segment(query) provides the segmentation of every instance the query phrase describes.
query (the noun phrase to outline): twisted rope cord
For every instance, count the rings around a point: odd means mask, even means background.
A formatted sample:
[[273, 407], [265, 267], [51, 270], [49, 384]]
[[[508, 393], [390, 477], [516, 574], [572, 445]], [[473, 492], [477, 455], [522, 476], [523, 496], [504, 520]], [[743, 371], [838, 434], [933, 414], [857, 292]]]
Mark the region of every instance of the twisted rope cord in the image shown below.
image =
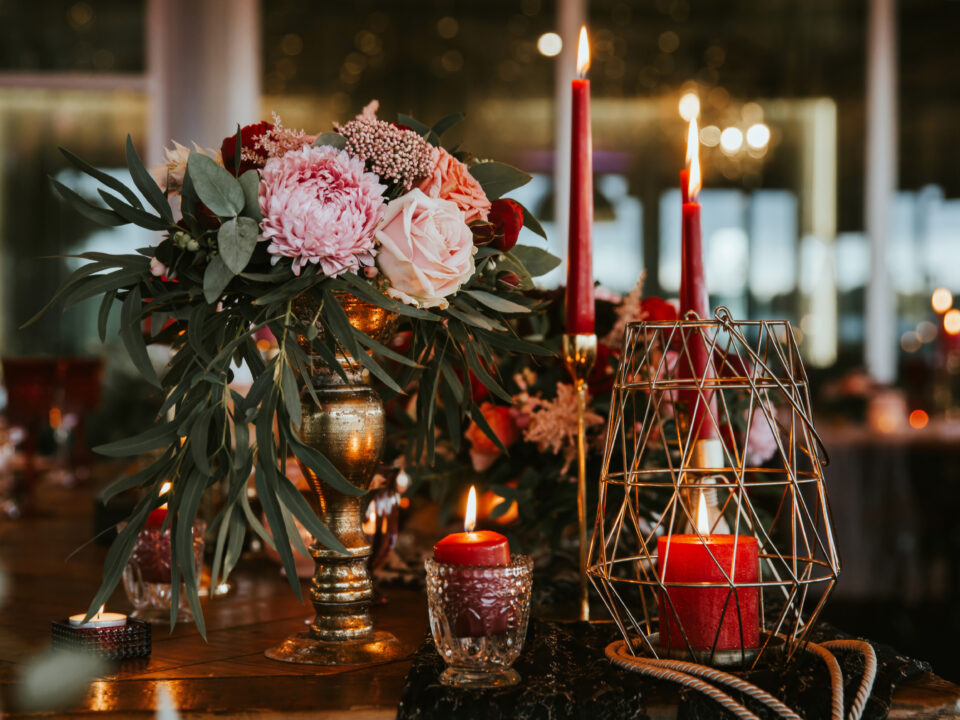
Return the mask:
[[800, 716], [779, 700], [762, 689], [742, 679], [728, 673], [697, 663], [668, 659], [658, 659], [638, 657], [628, 654], [624, 641], [617, 641], [606, 648], [607, 658], [627, 669], [633, 669], [635, 662], [640, 661], [655, 667], [664, 667], [689, 676], [696, 676], [722, 684], [749, 695], [769, 707], [779, 715], [790, 720], [803, 720]]
[[[674, 660], [630, 655], [624, 640], [619, 640], [607, 646], [604, 654], [616, 665], [654, 678], [676, 682], [702, 693], [714, 700], [743, 720], [753, 720], [757, 717], [743, 705], [701, 678], [705, 678], [731, 687], [768, 706], [781, 717], [791, 720], [800, 720], [800, 716], [779, 700], [755, 685], [733, 675], [696, 663]], [[822, 644], [806, 643], [805, 650], [820, 657], [826, 665], [829, 673], [832, 693], [831, 720], [844, 720], [843, 709], [844, 703], [843, 676], [836, 658], [827, 648], [857, 652], [864, 656], [865, 666], [861, 682], [846, 720], [860, 720], [875, 683], [877, 667], [876, 653], [869, 643], [856, 640], [833, 640]]]
[[618, 644], [623, 644], [623, 640], [608, 645], [605, 652], [608, 658], [615, 664], [626, 669], [657, 679], [670, 681], [683, 685], [703, 694], [719, 704], [742, 720], [760, 720], [760, 718], [728, 695], [712, 685], [689, 674], [671, 669], [661, 665], [661, 661], [656, 659], [620, 655], [614, 647]]
[[863, 641], [851, 639], [843, 639], [824, 642], [820, 646], [831, 649], [845, 650], [862, 654], [866, 663], [860, 685], [852, 703], [850, 712], [847, 720], [859, 720], [864, 711], [866, 703], [870, 696], [875, 681], [878, 665], [876, 653], [872, 645]]

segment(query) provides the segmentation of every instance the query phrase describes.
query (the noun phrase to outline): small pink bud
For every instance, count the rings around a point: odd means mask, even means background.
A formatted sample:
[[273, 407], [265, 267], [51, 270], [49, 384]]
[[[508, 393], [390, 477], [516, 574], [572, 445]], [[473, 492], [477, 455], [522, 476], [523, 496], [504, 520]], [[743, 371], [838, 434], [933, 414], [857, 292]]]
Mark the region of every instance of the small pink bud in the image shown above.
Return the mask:
[[374, 266], [367, 266], [363, 268], [365, 277], [370, 278], [375, 278], [378, 274], [378, 268]]

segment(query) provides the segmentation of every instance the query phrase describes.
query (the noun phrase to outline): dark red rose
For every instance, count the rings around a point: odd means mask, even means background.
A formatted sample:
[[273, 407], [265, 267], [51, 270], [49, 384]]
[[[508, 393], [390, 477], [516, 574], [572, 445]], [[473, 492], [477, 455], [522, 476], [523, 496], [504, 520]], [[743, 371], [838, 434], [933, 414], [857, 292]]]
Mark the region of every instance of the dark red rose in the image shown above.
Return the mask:
[[597, 345], [597, 352], [594, 366], [587, 380], [589, 392], [594, 398], [606, 395], [612, 391], [615, 375], [615, 364], [610, 361], [619, 358], [619, 353], [600, 341]]
[[474, 222], [469, 226], [473, 236], [474, 245], [478, 246], [482, 246], [492, 243], [496, 236], [496, 229], [492, 223], [488, 222]]
[[238, 176], [250, 169], [263, 167], [267, 159], [256, 148], [256, 143], [260, 138], [274, 127], [271, 123], [264, 122], [244, 126], [240, 131], [242, 148], [258, 154], [256, 159], [242, 159], [238, 170], [235, 166], [235, 158], [237, 137], [236, 133], [224, 139], [221, 146], [221, 153], [224, 167], [233, 174]]
[[504, 252], [511, 250], [516, 244], [519, 232], [523, 225], [523, 209], [520, 204], [510, 199], [501, 198], [492, 203], [489, 213], [488, 218], [495, 228], [495, 235], [491, 245]]
[[640, 318], [648, 322], [674, 322], [678, 320], [678, 312], [675, 306], [658, 297], [652, 296], [642, 300], [640, 306]]

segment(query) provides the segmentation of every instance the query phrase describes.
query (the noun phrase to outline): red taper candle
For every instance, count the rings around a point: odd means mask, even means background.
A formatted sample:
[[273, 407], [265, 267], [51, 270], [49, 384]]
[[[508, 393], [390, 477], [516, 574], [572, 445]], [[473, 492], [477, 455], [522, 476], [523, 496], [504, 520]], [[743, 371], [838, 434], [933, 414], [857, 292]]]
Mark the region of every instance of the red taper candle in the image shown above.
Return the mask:
[[595, 329], [595, 306], [592, 261], [593, 188], [592, 175], [592, 145], [590, 115], [590, 84], [585, 75], [589, 66], [589, 49], [586, 30], [583, 26], [580, 32], [578, 52], [578, 77], [572, 81], [572, 119], [570, 195], [567, 265], [566, 310], [566, 332], [570, 334], [593, 333]]
[[[680, 319], [687, 319], [688, 312], [693, 312], [702, 320], [710, 319], [710, 313], [703, 257], [701, 217], [701, 206], [697, 201], [701, 183], [701, 173], [699, 161], [699, 135], [695, 117], [690, 122], [687, 143], [687, 156], [690, 166], [686, 172], [681, 172], [682, 180], [686, 174], [687, 184], [686, 200], [682, 206], [681, 276], [679, 297]], [[708, 417], [708, 408], [716, 403], [712, 393], [705, 393], [702, 398], [698, 389], [680, 392], [680, 401], [686, 404], [689, 415], [689, 429], [691, 440], [717, 438], [715, 423]], [[681, 376], [693, 379], [699, 379], [713, 372], [709, 359], [708, 349], [701, 332], [691, 330], [687, 335], [687, 350], [681, 358], [678, 370]]]

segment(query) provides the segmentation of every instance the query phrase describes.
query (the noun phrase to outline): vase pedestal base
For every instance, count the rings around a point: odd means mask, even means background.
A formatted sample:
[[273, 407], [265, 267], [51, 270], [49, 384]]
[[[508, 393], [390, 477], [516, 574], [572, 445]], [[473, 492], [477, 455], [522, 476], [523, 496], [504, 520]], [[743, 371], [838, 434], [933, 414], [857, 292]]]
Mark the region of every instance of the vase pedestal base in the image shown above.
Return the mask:
[[280, 645], [265, 651], [265, 656], [273, 660], [293, 663], [334, 666], [345, 665], [365, 665], [389, 662], [405, 657], [411, 653], [413, 648], [404, 647], [395, 636], [385, 631], [376, 631], [369, 637], [355, 640], [339, 641], [324, 641], [316, 639], [306, 632], [290, 636]]

